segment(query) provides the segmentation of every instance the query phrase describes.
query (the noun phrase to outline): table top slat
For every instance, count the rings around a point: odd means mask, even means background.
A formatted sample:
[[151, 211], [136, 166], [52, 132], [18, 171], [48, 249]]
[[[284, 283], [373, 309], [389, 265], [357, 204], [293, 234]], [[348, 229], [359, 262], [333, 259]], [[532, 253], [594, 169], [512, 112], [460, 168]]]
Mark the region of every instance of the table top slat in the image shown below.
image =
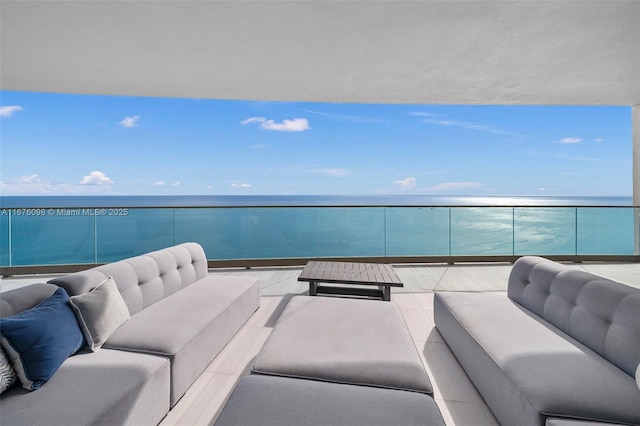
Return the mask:
[[299, 281], [354, 284], [385, 285], [403, 287], [403, 284], [393, 269], [391, 265], [385, 264], [366, 263], [323, 261], [309, 261], [298, 278]]

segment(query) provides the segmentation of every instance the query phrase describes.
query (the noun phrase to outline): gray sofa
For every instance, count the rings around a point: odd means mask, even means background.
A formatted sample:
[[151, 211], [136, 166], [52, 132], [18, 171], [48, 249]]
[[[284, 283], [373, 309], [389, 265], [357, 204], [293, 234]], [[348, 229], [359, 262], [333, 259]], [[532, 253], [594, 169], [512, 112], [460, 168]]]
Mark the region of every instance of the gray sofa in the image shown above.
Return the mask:
[[510, 274], [507, 293], [436, 293], [434, 300], [435, 325], [500, 423], [506, 425], [581, 425], [589, 422], [640, 425], [640, 388], [634, 377], [640, 373], [640, 290], [539, 257], [527, 256], [516, 261]]
[[4, 425], [73, 424], [126, 424], [139, 425], [159, 423], [259, 306], [261, 289], [256, 279], [207, 275], [207, 261], [203, 248], [194, 242], [180, 245], [54, 279], [46, 284], [38, 284], [3, 293], [0, 303], [0, 315], [4, 317], [31, 308], [50, 296], [60, 286], [71, 296], [87, 293], [111, 275], [129, 311], [130, 319], [117, 329], [96, 352], [81, 352], [69, 357], [43, 387], [31, 393], [15, 385], [0, 396], [0, 423]]

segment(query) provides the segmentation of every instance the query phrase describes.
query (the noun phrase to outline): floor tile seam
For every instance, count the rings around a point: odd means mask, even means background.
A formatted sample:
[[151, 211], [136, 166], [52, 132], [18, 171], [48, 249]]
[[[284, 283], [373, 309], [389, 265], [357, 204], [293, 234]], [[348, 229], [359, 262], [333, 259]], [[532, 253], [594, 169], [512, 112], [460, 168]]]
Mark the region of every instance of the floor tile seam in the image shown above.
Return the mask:
[[450, 265], [447, 265], [445, 268], [444, 272], [443, 272], [438, 281], [433, 289], [434, 294], [442, 282], [449, 271], [450, 267]]

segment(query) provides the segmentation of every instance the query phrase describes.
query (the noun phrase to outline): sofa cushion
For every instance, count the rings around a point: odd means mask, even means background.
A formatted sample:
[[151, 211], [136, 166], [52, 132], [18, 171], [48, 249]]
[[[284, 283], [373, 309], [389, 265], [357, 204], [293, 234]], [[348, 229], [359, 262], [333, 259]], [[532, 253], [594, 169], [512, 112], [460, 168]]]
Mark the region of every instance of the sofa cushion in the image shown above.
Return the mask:
[[103, 349], [97, 352], [80, 353], [67, 359], [46, 385], [36, 392], [28, 392], [16, 385], [1, 395], [0, 424], [16, 426], [91, 425], [154, 425], [159, 423], [169, 410], [169, 363], [166, 358], [143, 354]]
[[130, 318], [128, 309], [118, 290], [113, 278], [109, 276], [98, 286], [87, 293], [71, 297], [71, 305], [75, 312], [88, 345], [92, 351], [96, 351], [102, 346], [109, 336]]
[[434, 399], [424, 394], [395, 390], [281, 377], [250, 375], [242, 378], [228, 400], [216, 422], [215, 426], [238, 425], [246, 426], [329, 425], [411, 425], [444, 426], [444, 421]]
[[0, 319], [0, 343], [10, 359], [23, 387], [28, 390], [36, 390], [49, 380], [64, 361], [86, 343], [73, 311], [69, 303], [69, 297], [64, 289], [59, 288], [54, 294], [31, 309]]
[[619, 283], [539, 257], [530, 256], [517, 259], [509, 277], [508, 296], [532, 312], [565, 332], [632, 376], [640, 361], [640, 289]]
[[168, 357], [171, 362], [171, 405], [173, 406], [190, 386], [224, 347], [259, 306], [260, 300], [260, 288], [257, 279], [222, 276], [208, 276], [139, 312], [112, 334], [102, 347], [154, 354]]
[[421, 392], [430, 394], [434, 391], [399, 308], [393, 303], [379, 301], [321, 297], [297, 296], [292, 298], [281, 315], [274, 329], [254, 362], [253, 371], [258, 373], [381, 387]]
[[520, 306], [501, 293], [436, 293], [434, 300], [434, 317], [437, 328], [501, 424], [543, 424], [546, 417], [571, 418], [640, 425], [640, 393], [633, 378], [587, 347]]
[[564, 419], [552, 418], [548, 418], [545, 423], [545, 426], [620, 426], [619, 424], [598, 422], [591, 421], [577, 420]]

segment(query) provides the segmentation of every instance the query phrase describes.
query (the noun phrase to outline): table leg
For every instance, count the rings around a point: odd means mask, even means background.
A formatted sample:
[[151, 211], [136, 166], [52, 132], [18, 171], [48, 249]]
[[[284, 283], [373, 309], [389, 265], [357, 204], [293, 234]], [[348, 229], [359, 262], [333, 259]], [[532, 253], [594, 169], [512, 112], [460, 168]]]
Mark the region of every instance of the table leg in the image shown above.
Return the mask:
[[309, 281], [309, 296], [316, 296], [317, 294], [317, 286], [318, 282], [311, 281], [310, 283]]
[[383, 296], [382, 300], [385, 301], [390, 301], [391, 295], [391, 290], [390, 286], [386, 285], [384, 286], [380, 286], [383, 288], [381, 288]]

